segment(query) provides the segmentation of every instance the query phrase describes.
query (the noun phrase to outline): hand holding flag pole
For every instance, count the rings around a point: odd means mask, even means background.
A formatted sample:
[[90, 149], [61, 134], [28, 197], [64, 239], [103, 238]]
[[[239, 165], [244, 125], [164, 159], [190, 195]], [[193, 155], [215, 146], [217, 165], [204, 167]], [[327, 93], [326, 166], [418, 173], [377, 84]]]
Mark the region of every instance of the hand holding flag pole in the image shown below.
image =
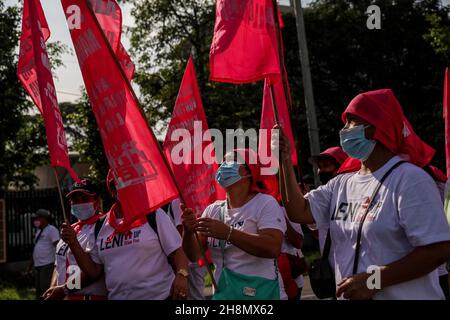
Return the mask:
[[[105, 41], [107, 48], [116, 64], [120, 72], [134, 99], [143, 118], [147, 120], [146, 123], [153, 138], [156, 141], [154, 134], [142, 109], [140, 102], [133, 89], [129, 79], [126, 74], [121, 64], [117, 58], [116, 54], [112, 48], [96, 16], [91, 4], [90, 0], [86, 0], [86, 3], [93, 20], [100, 31]], [[157, 146], [163, 160], [173, 180], [175, 186], [177, 190], [180, 197], [180, 202], [184, 204], [185, 200], [182, 193], [180, 188], [175, 178], [174, 174], [164, 153], [161, 148], [160, 144], [156, 143]], [[207, 260], [206, 254], [197, 232], [195, 232], [196, 241], [197, 241], [200, 248], [203, 259]], [[212, 284], [215, 290], [217, 289], [217, 283], [216, 283], [209, 263], [206, 264], [207, 269], [212, 281]]]

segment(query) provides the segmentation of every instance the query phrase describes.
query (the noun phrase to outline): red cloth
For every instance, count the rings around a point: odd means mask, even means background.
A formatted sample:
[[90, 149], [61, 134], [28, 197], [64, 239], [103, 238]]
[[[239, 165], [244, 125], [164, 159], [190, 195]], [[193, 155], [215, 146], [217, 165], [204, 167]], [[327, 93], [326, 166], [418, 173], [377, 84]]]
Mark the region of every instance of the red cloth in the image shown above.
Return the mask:
[[449, 96], [450, 92], [450, 81], [449, 68], [446, 68], [445, 73], [444, 85], [443, 108], [443, 113], [445, 124], [445, 141], [446, 165], [446, 169], [447, 177], [450, 178], [450, 111], [450, 100]]
[[95, 0], [91, 1], [93, 9], [96, 15], [97, 19], [107, 38], [119, 61], [129, 80], [131, 80], [134, 74], [135, 66], [126, 50], [121, 43], [122, 21], [122, 12], [120, 7], [116, 0]]
[[[197, 81], [192, 58], [190, 57], [187, 64], [185, 72], [175, 104], [164, 143], [163, 144], [163, 149], [175, 175], [186, 205], [194, 210], [197, 215], [201, 215], [204, 209], [210, 204], [217, 200], [225, 200], [225, 191], [216, 182], [215, 177], [218, 167], [215, 156], [214, 146], [211, 139], [205, 114], [201, 100], [200, 93]], [[180, 141], [172, 137], [174, 130], [184, 129], [190, 141], [185, 145], [187, 150], [180, 153], [178, 147], [186, 138]], [[175, 153], [174, 156], [179, 158], [175, 162], [171, 152]]]
[[[274, 175], [261, 175], [261, 169], [262, 167], [258, 156], [256, 152], [250, 149], [234, 149], [233, 151], [237, 153], [240, 157], [240, 161], [245, 162], [249, 168], [252, 176], [252, 185], [251, 189], [255, 192], [259, 192], [271, 195], [280, 202], [279, 186], [277, 177]], [[261, 187], [257, 186], [258, 181], [263, 186]]]
[[[277, 82], [273, 83], [274, 89], [276, 106], [279, 122], [284, 132], [288, 137], [291, 147], [291, 154], [293, 166], [298, 165], [297, 152], [291, 124], [288, 103], [281, 77], [277, 77], [279, 78]], [[260, 129], [266, 129], [266, 135], [263, 135], [260, 131], [258, 151], [269, 156], [271, 153], [270, 149], [271, 145], [271, 130], [276, 123], [272, 102], [270, 84], [267, 78], [264, 84], [263, 104], [261, 115]], [[289, 91], [288, 93], [288, 98], [290, 99]]]
[[406, 118], [399, 103], [391, 89], [381, 89], [360, 94], [352, 100], [342, 115], [342, 121], [345, 123], [348, 114], [352, 114], [371, 124], [375, 127], [375, 132], [374, 139], [382, 144], [393, 153], [397, 155], [405, 155], [408, 161], [420, 167], [427, 165], [431, 160], [436, 151], [419, 138]]
[[[115, 208], [119, 204], [115, 203], [107, 214], [107, 219], [109, 224], [114, 230], [112, 234], [107, 238], [107, 242], [111, 242], [116, 234], [120, 234], [122, 235], [129, 236], [131, 232], [130, 230], [139, 227], [148, 222], [146, 215], [133, 220], [134, 221], [126, 221], [124, 218], [118, 225], [115, 214]], [[155, 213], [150, 213], [153, 214]]]
[[75, 229], [76, 233], [79, 233], [83, 226], [86, 225], [91, 225], [96, 223], [104, 214], [94, 214], [92, 217], [86, 220], [80, 220], [72, 225], [73, 228]]
[[439, 182], [446, 183], [447, 179], [447, 176], [438, 168], [432, 165], [429, 165], [428, 167], [431, 174], [434, 180]]
[[279, 271], [282, 277], [285, 291], [289, 299], [293, 299], [298, 295], [299, 291], [298, 285], [295, 281], [292, 276], [289, 260], [286, 253], [281, 253], [278, 257], [278, 259], [277, 259]]
[[338, 174], [345, 173], [353, 172], [358, 171], [361, 167], [361, 162], [360, 160], [349, 157], [342, 163], [338, 171]]
[[340, 164], [344, 163], [344, 162], [348, 157], [348, 155], [343, 151], [341, 147], [331, 147], [322, 152], [321, 152], [319, 156], [327, 156], [331, 157], [337, 161]]
[[210, 50], [210, 80], [215, 81], [234, 83], [238, 84], [252, 82], [281, 74], [278, 48], [272, 0], [250, 0], [246, 1], [234, 0], [216, 0], [216, 16], [214, 34]]
[[22, 28], [20, 40], [20, 48], [17, 75], [22, 84], [43, 116], [46, 133], [51, 165], [65, 168], [76, 182], [80, 180], [77, 175], [72, 169], [70, 163], [67, 144], [65, 136], [63, 123], [58, 103], [48, 56], [45, 43], [51, 35], [39, 0], [24, 0], [22, 23]]
[[149, 127], [138, 102], [134, 97], [127, 79], [122, 74], [111, 53], [107, 48], [107, 43], [87, 6], [87, 2], [83, 0], [62, 0], [63, 9], [69, 19], [68, 7], [72, 5], [79, 6], [82, 17], [80, 28], [72, 28], [70, 32], [81, 69], [84, 82], [102, 139], [103, 144], [110, 168], [113, 172], [115, 183], [123, 210], [125, 223], [129, 223], [155, 210], [170, 201], [178, 197], [178, 192], [174, 181], [164, 159], [155, 136]]

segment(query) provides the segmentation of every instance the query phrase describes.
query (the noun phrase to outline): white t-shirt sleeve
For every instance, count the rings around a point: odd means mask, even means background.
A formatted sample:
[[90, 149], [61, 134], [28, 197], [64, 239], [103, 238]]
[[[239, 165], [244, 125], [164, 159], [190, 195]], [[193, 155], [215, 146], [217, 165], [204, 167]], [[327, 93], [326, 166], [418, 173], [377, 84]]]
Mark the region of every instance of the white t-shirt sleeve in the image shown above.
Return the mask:
[[173, 215], [174, 221], [175, 226], [177, 227], [181, 225], [182, 225], [182, 219], [181, 221], [182, 211], [180, 207], [180, 200], [178, 199], [176, 199], [171, 202], [171, 210]]
[[325, 185], [323, 185], [305, 195], [305, 199], [307, 199], [309, 203], [310, 210], [315, 221], [315, 225], [310, 228], [314, 230], [316, 229], [328, 228], [330, 223], [330, 217], [331, 205], [333, 194], [333, 189], [337, 180], [336, 178], [331, 180]]
[[415, 182], [399, 191], [398, 200], [398, 211], [400, 224], [404, 229], [406, 235], [410, 243], [414, 246], [422, 246], [444, 241], [450, 240], [450, 229], [444, 216], [442, 202], [437, 188], [435, 182], [429, 177], [422, 178], [418, 177], [418, 179], [408, 179]]
[[156, 214], [156, 219], [158, 231], [158, 234], [163, 251], [168, 256], [176, 250], [180, 248], [182, 244], [181, 236], [176, 228], [170, 219], [164, 211], [160, 209], [158, 209], [155, 214]]
[[49, 238], [51, 239], [52, 243], [58, 242], [60, 239], [60, 235], [59, 231], [56, 227], [52, 226], [49, 229]]
[[277, 202], [274, 198], [271, 198], [262, 206], [257, 222], [256, 222], [258, 230], [269, 229], [276, 229], [282, 231], [284, 234], [287, 228], [283, 210], [281, 206]]

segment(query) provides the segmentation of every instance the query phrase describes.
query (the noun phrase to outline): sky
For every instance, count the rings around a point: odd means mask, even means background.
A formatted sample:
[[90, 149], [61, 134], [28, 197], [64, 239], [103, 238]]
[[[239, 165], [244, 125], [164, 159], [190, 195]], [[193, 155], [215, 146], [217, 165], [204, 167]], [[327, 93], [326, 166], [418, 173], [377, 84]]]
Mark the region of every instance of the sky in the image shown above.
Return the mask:
[[[73, 102], [80, 97], [80, 90], [83, 86], [83, 82], [81, 74], [75, 54], [62, 7], [61, 2], [57, 0], [40, 0], [51, 31], [51, 36], [49, 42], [60, 41], [68, 46], [71, 52], [62, 56], [64, 66], [57, 68], [55, 72], [55, 85], [57, 93], [58, 102], [64, 102], [68, 101]], [[131, 12], [132, 4], [121, 5], [123, 18], [123, 26], [134, 26], [134, 21]], [[130, 45], [129, 39], [126, 34], [122, 34], [122, 42], [125, 48], [129, 51]], [[6, 0], [6, 5], [17, 5], [19, 0]], [[290, 0], [278, 0], [281, 5], [287, 5]], [[312, 0], [302, 0], [303, 5], [308, 4]], [[444, 4], [450, 4], [450, 0], [443, 0]], [[139, 96], [139, 91], [136, 85], [133, 86]]]

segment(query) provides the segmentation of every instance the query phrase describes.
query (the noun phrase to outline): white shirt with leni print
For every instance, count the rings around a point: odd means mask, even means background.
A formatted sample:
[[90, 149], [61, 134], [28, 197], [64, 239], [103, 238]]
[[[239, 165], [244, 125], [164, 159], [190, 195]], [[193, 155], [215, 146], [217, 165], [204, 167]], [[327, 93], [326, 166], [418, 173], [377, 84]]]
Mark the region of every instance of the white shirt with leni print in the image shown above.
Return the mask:
[[[450, 230], [443, 213], [443, 206], [435, 183], [425, 171], [409, 163], [404, 163], [395, 169], [385, 180], [373, 202], [363, 227], [358, 272], [366, 272], [370, 265], [387, 265], [400, 259], [412, 252], [416, 247], [450, 240]], [[357, 232], [364, 208], [382, 176], [396, 163], [401, 160], [397, 155], [372, 174], [364, 175], [353, 173], [340, 175], [307, 195], [312, 214], [319, 229], [330, 227], [335, 265], [336, 282], [339, 283], [342, 278], [352, 275]], [[375, 295], [373, 299], [444, 299], [443, 294], [438, 282], [437, 269], [432, 272], [419, 278], [382, 289]]]
[[[284, 233], [286, 230], [286, 225], [283, 211], [275, 199], [269, 195], [259, 193], [240, 208], [225, 209], [225, 224], [233, 226], [237, 230], [254, 234], [263, 229], [277, 229]], [[228, 242], [225, 247], [225, 266], [232, 271], [246, 275], [258, 276], [272, 280], [276, 278], [274, 259], [262, 258], [254, 256], [242, 250]], [[214, 238], [208, 238], [208, 244], [211, 249], [212, 259], [216, 267], [214, 276], [218, 284], [223, 266], [222, 252], [220, 247], [219, 240]], [[216, 201], [204, 210], [202, 217], [208, 217], [213, 219], [220, 220], [220, 207], [224, 201]], [[281, 299], [285, 298], [285, 294], [283, 289], [281, 276], [279, 275], [281, 295]]]
[[171, 288], [175, 275], [166, 257], [181, 247], [181, 237], [168, 216], [159, 208], [155, 213], [158, 231], [158, 236], [147, 222], [139, 227], [131, 229], [131, 236], [126, 238], [122, 235], [116, 234], [113, 240], [109, 243], [105, 241], [114, 231], [106, 219], [98, 235], [95, 246], [90, 253], [94, 262], [104, 265], [105, 279], [109, 300], [163, 300], [169, 297]]

